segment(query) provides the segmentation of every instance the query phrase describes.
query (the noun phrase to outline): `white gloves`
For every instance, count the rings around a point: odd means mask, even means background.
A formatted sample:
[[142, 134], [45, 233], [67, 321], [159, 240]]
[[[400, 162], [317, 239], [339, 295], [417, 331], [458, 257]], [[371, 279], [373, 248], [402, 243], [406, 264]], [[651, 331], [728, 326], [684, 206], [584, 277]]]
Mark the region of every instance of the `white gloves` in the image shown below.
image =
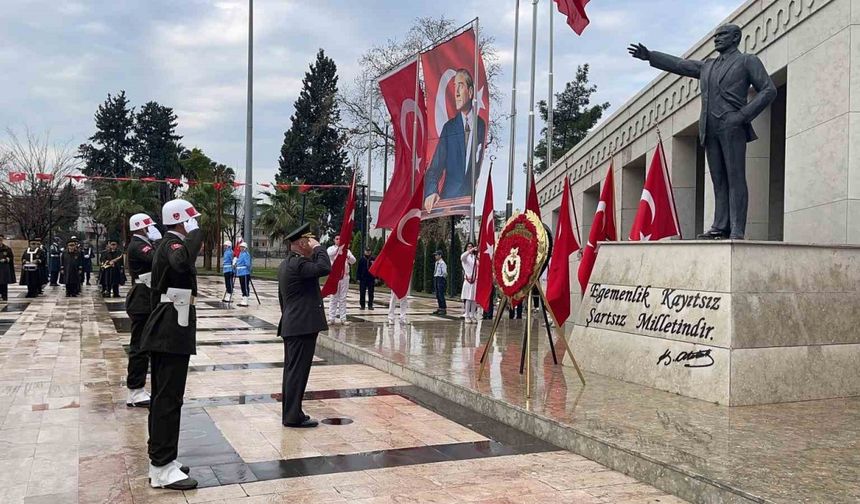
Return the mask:
[[[156, 226], [149, 226], [146, 230], [147, 234], [147, 238], [152, 241], [157, 241], [162, 239], [162, 235]], [[186, 224], [186, 230], [188, 230], [187, 223]]]
[[186, 232], [189, 233], [195, 230], [199, 229], [199, 225], [196, 219], [197, 218], [191, 218], [185, 222], [184, 225]]

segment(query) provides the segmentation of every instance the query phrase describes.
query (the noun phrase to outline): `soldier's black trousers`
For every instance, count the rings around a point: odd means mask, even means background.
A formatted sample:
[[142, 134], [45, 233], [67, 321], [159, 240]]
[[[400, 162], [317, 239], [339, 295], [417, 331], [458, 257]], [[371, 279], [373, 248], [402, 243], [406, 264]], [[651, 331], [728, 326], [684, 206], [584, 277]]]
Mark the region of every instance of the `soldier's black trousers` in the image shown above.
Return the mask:
[[53, 286], [57, 286], [58, 284], [59, 274], [59, 270], [55, 271], [51, 271], [50, 274], [50, 285]]
[[8, 284], [0, 284], [0, 300], [2, 300], [6, 301], [8, 298]]
[[146, 381], [146, 376], [149, 364], [149, 353], [140, 349], [143, 330], [149, 315], [129, 315], [131, 322], [131, 336], [128, 355], [127, 378], [127, 388], [132, 389], [144, 388]]
[[172, 354], [159, 352], [151, 352], [150, 357], [152, 369], [151, 378], [151, 400], [148, 423], [149, 432], [148, 453], [152, 465], [159, 467], [166, 465], [177, 458], [180, 423], [182, 405], [188, 371], [189, 355]]
[[360, 298], [359, 302], [361, 309], [364, 309], [366, 305], [365, 301], [367, 292], [367, 306], [372, 309], [374, 305], [374, 290], [375, 288], [374, 281], [360, 281]]
[[284, 365], [282, 387], [283, 400], [282, 405], [282, 424], [292, 423], [296, 424], [304, 421], [304, 413], [302, 409], [302, 401], [306, 388], [312, 364], [318, 332], [311, 334], [284, 338]]

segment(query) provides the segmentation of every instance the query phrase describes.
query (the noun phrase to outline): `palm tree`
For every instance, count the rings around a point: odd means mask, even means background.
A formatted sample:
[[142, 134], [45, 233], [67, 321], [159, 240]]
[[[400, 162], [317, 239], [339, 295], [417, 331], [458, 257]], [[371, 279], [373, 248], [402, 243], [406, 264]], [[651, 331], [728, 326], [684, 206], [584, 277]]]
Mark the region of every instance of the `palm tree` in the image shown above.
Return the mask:
[[272, 192], [264, 192], [263, 195], [267, 197], [268, 202], [260, 204], [261, 209], [257, 224], [270, 238], [272, 242], [283, 240], [296, 227], [301, 224], [303, 199], [305, 199], [304, 220], [311, 223], [312, 228], [319, 229], [325, 209], [318, 201], [318, 195], [311, 193], [300, 194], [298, 189], [294, 187], [287, 190], [279, 190]]
[[[218, 227], [218, 189], [210, 184], [199, 184], [190, 188], [184, 196], [203, 215], [198, 219], [200, 227], [204, 234], [204, 268], [212, 270], [212, 259], [215, 252], [220, 249], [221, 231]], [[231, 190], [221, 190], [221, 209], [222, 218], [221, 223], [223, 229], [232, 225], [232, 215], [226, 210], [231, 208], [236, 197]]]
[[108, 230], [121, 229], [121, 239], [123, 244], [127, 244], [128, 220], [132, 214], [145, 213], [152, 215], [160, 207], [154, 185], [149, 183], [143, 183], [136, 181], [107, 182], [98, 192], [93, 216], [96, 221], [105, 225]]

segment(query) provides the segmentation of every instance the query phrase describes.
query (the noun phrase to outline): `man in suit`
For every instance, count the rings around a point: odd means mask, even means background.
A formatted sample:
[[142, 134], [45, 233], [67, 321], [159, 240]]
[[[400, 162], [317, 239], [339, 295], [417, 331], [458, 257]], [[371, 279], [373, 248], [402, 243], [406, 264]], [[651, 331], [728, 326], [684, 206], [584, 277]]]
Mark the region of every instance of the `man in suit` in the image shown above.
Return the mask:
[[289, 234], [290, 250], [286, 258], [280, 265], [278, 274], [279, 290], [279, 303], [282, 314], [278, 331], [284, 342], [284, 366], [282, 388], [282, 424], [287, 427], [300, 428], [312, 428], [318, 425], [317, 421], [304, 414], [302, 407], [302, 399], [305, 392], [312, 364], [318, 332], [328, 329], [325, 311], [320, 290], [319, 279], [330, 274], [332, 264], [326, 251], [309, 231], [307, 222]]
[[196, 220], [201, 214], [186, 200], [176, 199], [166, 202], [162, 209], [162, 221], [168, 230], [156, 250], [152, 261], [150, 302], [152, 311], [144, 326], [141, 337], [141, 349], [149, 354], [151, 370], [151, 396], [148, 423], [149, 432], [148, 453], [150, 460], [149, 475], [151, 487], [179, 490], [189, 490], [197, 487], [198, 481], [187, 476], [189, 470], [177, 460], [181, 413], [190, 357], [196, 353], [196, 309], [194, 305], [197, 296], [196, 259], [202, 246], [204, 236]]
[[[758, 139], [750, 123], [776, 99], [777, 92], [774, 84], [760, 60], [755, 56], [738, 51], [742, 33], [740, 27], [730, 24], [717, 28], [714, 37], [715, 47], [721, 56], [703, 61], [687, 60], [655, 51], [650, 51], [642, 44], [631, 45], [628, 50], [633, 57], [647, 61], [655, 68], [700, 80], [702, 107], [699, 123], [699, 139], [705, 149], [715, 193], [715, 217], [710, 230], [698, 237], [702, 239], [744, 239], [747, 216], [748, 196], [745, 169], [746, 143]], [[748, 103], [748, 96], [750, 85], [758, 92]]]
[[473, 110], [474, 84], [470, 71], [460, 68], [455, 74], [455, 102], [457, 113], [443, 127], [433, 158], [425, 176], [424, 207], [429, 212], [445, 200], [470, 197], [472, 192], [472, 155], [474, 142], [477, 142], [476, 152], [475, 175], [476, 179], [483, 158], [486, 124], [482, 118], [477, 118], [477, 135], [473, 135], [474, 123], [474, 114], [478, 112]]

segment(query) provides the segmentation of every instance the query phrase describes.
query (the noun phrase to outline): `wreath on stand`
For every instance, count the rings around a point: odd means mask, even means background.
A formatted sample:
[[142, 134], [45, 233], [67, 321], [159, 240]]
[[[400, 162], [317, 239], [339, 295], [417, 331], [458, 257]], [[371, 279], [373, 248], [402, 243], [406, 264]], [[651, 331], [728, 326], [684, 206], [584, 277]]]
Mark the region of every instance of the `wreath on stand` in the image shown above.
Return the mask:
[[532, 287], [537, 280], [548, 255], [549, 241], [545, 227], [536, 214], [530, 211], [514, 215], [508, 220], [501, 232], [496, 246], [493, 261], [493, 269], [496, 282], [503, 294], [510, 299], [513, 305], [519, 304], [529, 293]]

